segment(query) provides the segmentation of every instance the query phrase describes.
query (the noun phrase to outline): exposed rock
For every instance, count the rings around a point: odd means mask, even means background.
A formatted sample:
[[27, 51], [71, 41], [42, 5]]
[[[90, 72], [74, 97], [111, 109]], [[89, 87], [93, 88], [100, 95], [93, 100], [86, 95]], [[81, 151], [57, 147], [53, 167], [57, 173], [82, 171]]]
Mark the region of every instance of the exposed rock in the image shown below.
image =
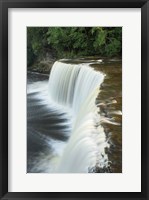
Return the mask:
[[37, 72], [47, 74], [49, 74], [52, 67], [56, 59], [54, 52], [50, 51], [52, 50], [46, 50], [48, 51], [44, 50], [46, 51], [42, 52], [40, 56], [36, 58], [36, 60], [33, 65], [29, 67], [29, 71]]
[[107, 166], [106, 168], [106, 166], [102, 168], [101, 168], [97, 166], [94, 167], [90, 169], [89, 168], [89, 173], [112, 173], [112, 170], [110, 166]]
[[41, 61], [36, 63], [29, 69], [32, 71], [42, 73], [49, 74], [50, 71], [52, 67], [54, 62], [50, 61]]

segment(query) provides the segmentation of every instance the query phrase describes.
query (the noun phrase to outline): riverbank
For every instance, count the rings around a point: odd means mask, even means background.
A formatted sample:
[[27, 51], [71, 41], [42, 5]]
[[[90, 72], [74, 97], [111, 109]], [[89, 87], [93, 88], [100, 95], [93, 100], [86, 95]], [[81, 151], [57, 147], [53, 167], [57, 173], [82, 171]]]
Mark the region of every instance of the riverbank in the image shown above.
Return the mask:
[[56, 57], [53, 51], [49, 50], [45, 51], [47, 50], [44, 51], [40, 54], [41, 55], [37, 57], [32, 65], [29, 65], [27, 68], [28, 71], [32, 72], [36, 72], [44, 74], [49, 74], [52, 67], [57, 58]]
[[[30, 72], [35, 72], [45, 74], [49, 74], [53, 65], [56, 60], [56, 58], [53, 54], [49, 53], [46, 54], [37, 59], [36, 60], [31, 66], [29, 66], [27, 70]], [[71, 59], [63, 58], [65, 59], [60, 59], [57, 61], [61, 61], [61, 62], [74, 64], [87, 63], [94, 62], [96, 64], [101, 64], [113, 62], [121, 62], [121, 57], [107, 58], [108, 57], [94, 56], [90, 56], [86, 57], [83, 57]]]

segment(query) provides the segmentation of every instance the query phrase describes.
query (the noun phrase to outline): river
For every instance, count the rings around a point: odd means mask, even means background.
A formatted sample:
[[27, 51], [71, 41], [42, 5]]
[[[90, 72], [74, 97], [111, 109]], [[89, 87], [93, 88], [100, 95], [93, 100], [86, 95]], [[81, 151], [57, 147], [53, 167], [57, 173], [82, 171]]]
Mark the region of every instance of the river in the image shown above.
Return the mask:
[[[48, 94], [49, 76], [42, 74], [32, 72], [28, 72], [27, 79], [27, 128], [28, 132], [27, 137], [27, 173], [36, 173], [45, 172], [50, 173], [54, 172], [55, 168], [58, 164], [60, 159], [63, 155], [64, 149], [68, 149], [67, 144], [70, 143], [71, 134], [73, 127], [73, 115], [66, 109], [53, 106], [51, 102], [48, 101], [49, 97]], [[120, 59], [112, 59], [89, 57], [91, 58], [67, 60], [61, 60], [62, 63], [83, 65], [87, 64], [104, 75], [104, 79], [100, 86], [100, 91], [96, 100], [96, 104], [99, 108], [100, 124], [103, 128], [105, 133], [107, 146], [104, 145], [105, 153], [108, 159], [108, 163], [101, 170], [97, 165], [95, 169], [85, 169], [89, 172], [108, 173], [122, 173], [122, 64]], [[72, 159], [78, 159], [71, 156], [68, 160], [68, 156], [65, 156], [65, 163]], [[87, 172], [80, 167], [79, 173]], [[74, 167], [77, 173], [76, 169], [79, 164]], [[89, 162], [85, 161], [86, 165]], [[81, 167], [81, 160], [80, 165]]]

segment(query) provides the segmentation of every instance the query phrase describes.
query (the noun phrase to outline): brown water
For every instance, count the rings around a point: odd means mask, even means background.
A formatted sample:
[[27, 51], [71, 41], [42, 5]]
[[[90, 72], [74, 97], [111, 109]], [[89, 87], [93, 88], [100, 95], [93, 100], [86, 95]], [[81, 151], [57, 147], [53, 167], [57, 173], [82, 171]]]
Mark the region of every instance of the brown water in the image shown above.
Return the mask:
[[102, 124], [105, 130], [105, 132], [110, 144], [110, 148], [107, 151], [110, 162], [111, 160], [110, 166], [113, 173], [121, 173], [122, 171], [122, 117], [121, 113], [122, 109], [122, 65], [121, 61], [106, 61], [105, 63], [101, 64], [94, 64], [93, 67], [97, 70], [98, 70], [102, 72], [107, 75], [106, 76], [103, 83], [101, 87], [101, 91], [98, 97], [99, 102], [101, 103], [100, 108], [100, 114], [105, 117], [106, 117], [108, 121], [114, 122], [115, 123], [111, 124], [108, 122], [104, 122]]

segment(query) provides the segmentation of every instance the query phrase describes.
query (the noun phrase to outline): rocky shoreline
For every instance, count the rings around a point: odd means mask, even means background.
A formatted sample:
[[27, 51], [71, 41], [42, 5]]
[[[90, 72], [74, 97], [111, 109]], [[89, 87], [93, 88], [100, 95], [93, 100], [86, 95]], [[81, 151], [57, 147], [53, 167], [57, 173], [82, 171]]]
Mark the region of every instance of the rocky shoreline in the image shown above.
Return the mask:
[[56, 58], [55, 54], [51, 51], [48, 50], [47, 52], [42, 52], [39, 57], [37, 57], [35, 61], [32, 65], [27, 67], [28, 69], [28, 71], [41, 73], [45, 74], [49, 74], [52, 67], [57, 58]]

